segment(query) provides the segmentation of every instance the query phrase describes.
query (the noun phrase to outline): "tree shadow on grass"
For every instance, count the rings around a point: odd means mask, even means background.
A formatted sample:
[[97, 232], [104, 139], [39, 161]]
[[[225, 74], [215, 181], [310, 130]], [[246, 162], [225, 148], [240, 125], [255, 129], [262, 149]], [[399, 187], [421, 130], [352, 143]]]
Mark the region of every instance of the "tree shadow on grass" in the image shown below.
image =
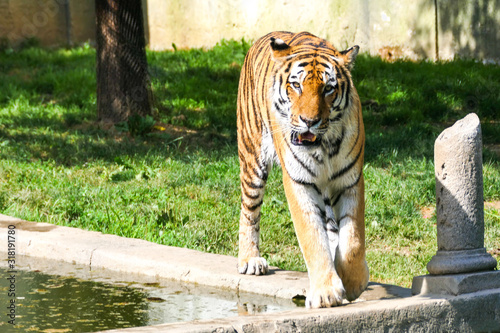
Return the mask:
[[[156, 94], [155, 102], [158, 113], [159, 126], [151, 133], [134, 137], [127, 133], [95, 123], [95, 83], [84, 88], [80, 93], [85, 101], [84, 105], [73, 98], [73, 88], [68, 88], [69, 95], [56, 88], [57, 84], [53, 83], [42, 92], [36, 86], [46, 79], [36, 76], [25, 79], [16, 77], [15, 73], [27, 71], [28, 63], [37, 61], [38, 53], [32, 52], [23, 55], [30, 58], [32, 53], [34, 58], [22, 63], [13, 64], [19, 68], [11, 71], [11, 86], [0, 99], [4, 112], [0, 112], [0, 144], [4, 147], [0, 151], [2, 158], [17, 161], [53, 161], [57, 164], [68, 166], [80, 165], [97, 160], [112, 162], [119, 156], [128, 155], [141, 159], [149, 155], [177, 158], [182, 159], [185, 152], [200, 151], [219, 159], [221, 152], [231, 151], [236, 157], [236, 148], [232, 151], [227, 149], [221, 150], [221, 146], [236, 145], [236, 98], [239, 73], [238, 65], [216, 70], [207, 66], [186, 67], [182, 70], [173, 65], [171, 70], [152, 65], [152, 84]], [[55, 73], [52, 81], [62, 80], [67, 72], [67, 65], [59, 65], [59, 59], [52, 59], [53, 63], [44, 65]], [[173, 100], [187, 101], [200, 101], [202, 108], [193, 108], [184, 104], [166, 103]], [[83, 62], [90, 68], [93, 62], [86, 58]], [[66, 81], [67, 86], [78, 84], [73, 81]], [[182, 61], [182, 57], [178, 56], [177, 62]], [[90, 79], [95, 81], [95, 74]], [[169, 88], [163, 87], [168, 82]]]
[[[141, 158], [152, 155], [182, 159], [188, 152], [201, 152], [217, 159], [223, 154], [236, 156], [236, 103], [240, 66], [246, 49], [242, 45], [236, 52], [233, 45], [209, 51], [150, 53], [149, 58], [151, 80], [159, 123], [167, 130], [133, 138], [126, 133], [110, 130], [95, 123], [95, 81], [93, 53], [59, 56], [51, 55], [50, 51], [22, 53], [25, 60], [15, 64], [7, 77], [12, 82], [0, 100], [5, 111], [0, 113], [0, 138], [4, 157], [17, 161], [50, 160], [65, 166], [81, 165], [97, 160], [113, 163], [116, 157], [125, 155]], [[497, 106], [500, 102], [498, 95], [491, 92], [500, 86], [489, 78], [500, 74], [498, 66], [484, 66], [471, 61], [458, 61], [450, 63], [404, 62], [387, 63], [378, 58], [362, 55], [358, 59], [352, 76], [363, 103], [366, 132], [366, 162], [382, 165], [391, 159], [423, 158], [432, 159], [434, 141], [440, 131], [469, 112], [475, 112], [485, 121], [486, 143], [499, 144]], [[45, 61], [38, 74], [22, 78], [40, 58]], [[16, 106], [16, 100], [28, 99], [26, 105]], [[72, 71], [80, 62], [84, 68], [76, 72]], [[78, 82], [86, 82], [78, 91]], [[227, 57], [228, 52], [235, 52], [234, 57]], [[221, 146], [233, 148], [220, 150]], [[51, 84], [46, 86], [47, 76]]]
[[[0, 153], [1, 159], [9, 159], [15, 162], [53, 162], [57, 165], [62, 165], [67, 167], [78, 166], [97, 161], [103, 161], [107, 163], [114, 163], [118, 157], [127, 156], [140, 160], [159, 157], [185, 160], [184, 154], [189, 154], [195, 151], [201, 151], [215, 160], [222, 159], [221, 152], [233, 153], [233, 151], [227, 149], [221, 150], [220, 146], [230, 145], [225, 137], [208, 136], [204, 133], [199, 134], [195, 132], [178, 130], [174, 132], [155, 132], [144, 136], [132, 137], [128, 134], [101, 128], [99, 124], [94, 123], [80, 124], [68, 129], [60, 130], [55, 129], [60, 123], [56, 121], [49, 122], [45, 119], [42, 123], [46, 126], [40, 128], [32, 127], [30, 131], [25, 131], [12, 134], [0, 129], [0, 144], [4, 147]], [[205, 138], [206, 142], [198, 143]], [[236, 157], [236, 144], [234, 153]]]
[[[440, 132], [471, 112], [477, 113], [483, 124], [483, 142], [490, 144], [500, 143], [500, 127], [497, 106], [500, 100], [494, 89], [500, 89], [500, 84], [493, 79], [494, 75], [500, 75], [500, 66], [486, 66], [471, 60], [458, 60], [451, 62], [425, 62], [399, 61], [388, 63], [379, 58], [362, 55], [358, 58], [353, 74], [353, 80], [362, 101], [366, 136], [366, 145], [365, 162], [372, 163], [394, 162], [394, 158], [401, 162], [409, 158], [433, 160], [433, 144]], [[392, 154], [396, 150], [397, 156]]]

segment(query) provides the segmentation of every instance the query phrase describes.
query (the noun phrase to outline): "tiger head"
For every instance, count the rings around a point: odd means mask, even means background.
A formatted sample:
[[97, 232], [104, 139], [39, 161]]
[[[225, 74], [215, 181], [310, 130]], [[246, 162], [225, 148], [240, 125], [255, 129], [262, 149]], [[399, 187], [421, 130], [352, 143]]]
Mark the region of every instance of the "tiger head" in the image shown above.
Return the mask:
[[278, 114], [278, 118], [282, 129], [289, 132], [289, 142], [295, 146], [310, 147], [319, 146], [322, 141], [331, 141], [340, 136], [341, 126], [334, 125], [341, 121], [346, 109], [350, 107], [353, 89], [350, 71], [360, 47], [355, 46], [341, 52], [337, 51], [331, 44], [308, 33], [303, 41], [288, 44], [281, 39], [271, 38], [271, 45], [272, 58], [276, 63], [277, 70], [272, 92], [273, 107]]

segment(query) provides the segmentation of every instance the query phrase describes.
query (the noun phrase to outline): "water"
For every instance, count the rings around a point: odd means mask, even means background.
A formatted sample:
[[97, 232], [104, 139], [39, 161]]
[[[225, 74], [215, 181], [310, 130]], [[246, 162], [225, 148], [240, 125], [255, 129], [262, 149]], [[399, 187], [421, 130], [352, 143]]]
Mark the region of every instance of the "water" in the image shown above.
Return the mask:
[[[77, 276], [88, 274], [83, 268], [72, 265], [73, 271], [65, 267], [63, 275], [49, 274], [39, 271], [18, 270], [15, 274], [15, 298], [9, 296], [9, 274], [6, 268], [1, 268], [0, 299], [1, 311], [0, 332], [43, 332], [47, 333], [74, 332], [92, 332], [110, 329], [154, 325], [165, 323], [218, 318], [288, 310], [297, 308], [291, 300], [283, 300], [251, 294], [239, 294], [214, 288], [208, 288], [168, 281], [146, 283], [106, 281], [107, 277], [99, 276], [96, 281], [83, 279]], [[13, 298], [15, 303], [15, 325], [9, 324], [8, 307]]]

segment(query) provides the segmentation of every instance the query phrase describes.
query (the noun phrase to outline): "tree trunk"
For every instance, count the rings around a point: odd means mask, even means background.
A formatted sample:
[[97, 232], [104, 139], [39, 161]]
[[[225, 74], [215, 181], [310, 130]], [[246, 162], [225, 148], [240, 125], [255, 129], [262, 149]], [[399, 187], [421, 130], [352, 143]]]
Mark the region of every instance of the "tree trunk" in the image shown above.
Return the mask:
[[126, 121], [129, 117], [135, 114], [143, 116], [151, 115], [151, 94], [145, 49], [145, 41], [141, 0], [95, 0], [97, 35], [97, 115], [99, 121], [115, 123]]

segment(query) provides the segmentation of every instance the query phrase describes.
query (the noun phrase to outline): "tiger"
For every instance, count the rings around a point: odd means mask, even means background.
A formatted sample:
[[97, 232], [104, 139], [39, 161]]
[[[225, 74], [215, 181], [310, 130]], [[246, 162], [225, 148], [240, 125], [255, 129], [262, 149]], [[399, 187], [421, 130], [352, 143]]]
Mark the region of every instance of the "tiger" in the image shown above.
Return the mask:
[[266, 259], [261, 257], [259, 246], [261, 210], [266, 182], [273, 164], [278, 164], [282, 169], [283, 186], [298, 242], [307, 267], [310, 286], [305, 302], [308, 308], [332, 307], [342, 304], [344, 299], [354, 301], [366, 288], [370, 277], [365, 255], [364, 194], [363, 166], [365, 138], [360, 99], [352, 81], [351, 72], [359, 49], [357, 45], [340, 52], [331, 43], [310, 33], [272, 32], [258, 39], [249, 49], [241, 69], [237, 101], [237, 137], [240, 168], [241, 202], [239, 229], [238, 271], [242, 274], [257, 275], [267, 274], [270, 270]]

